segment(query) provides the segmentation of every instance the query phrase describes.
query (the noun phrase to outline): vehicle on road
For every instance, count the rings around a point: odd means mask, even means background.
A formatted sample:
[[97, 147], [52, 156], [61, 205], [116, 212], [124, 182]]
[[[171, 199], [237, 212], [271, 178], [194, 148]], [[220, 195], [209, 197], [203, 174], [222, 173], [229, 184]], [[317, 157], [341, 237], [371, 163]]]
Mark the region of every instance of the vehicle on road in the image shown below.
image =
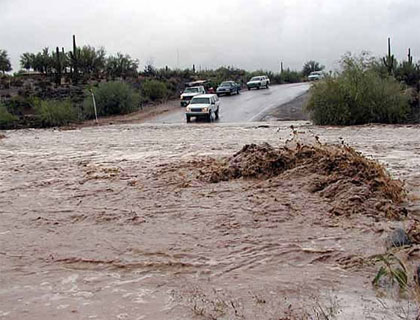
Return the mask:
[[186, 108], [186, 121], [190, 122], [192, 117], [199, 118], [203, 118], [210, 122], [212, 121], [214, 114], [215, 120], [219, 118], [220, 101], [218, 96], [215, 94], [201, 94], [192, 98], [189, 104]]
[[270, 81], [268, 77], [266, 76], [254, 76], [256, 77], [252, 77], [248, 83], [247, 81], [247, 86], [248, 90], [251, 90], [253, 88], [259, 89], [264, 87], [265, 88], [269, 88]]
[[308, 79], [310, 81], [315, 81], [320, 80], [324, 78], [324, 75], [322, 71], [314, 71], [309, 74]]
[[225, 94], [230, 95], [235, 94], [233, 93], [239, 94], [241, 87], [240, 89], [240, 85], [233, 81], [224, 81], [217, 87], [216, 92], [218, 96], [224, 95]]
[[205, 94], [206, 92], [204, 86], [193, 86], [191, 87], [186, 87], [180, 97], [181, 101], [180, 102], [181, 107], [183, 107], [187, 106], [192, 98], [198, 95]]

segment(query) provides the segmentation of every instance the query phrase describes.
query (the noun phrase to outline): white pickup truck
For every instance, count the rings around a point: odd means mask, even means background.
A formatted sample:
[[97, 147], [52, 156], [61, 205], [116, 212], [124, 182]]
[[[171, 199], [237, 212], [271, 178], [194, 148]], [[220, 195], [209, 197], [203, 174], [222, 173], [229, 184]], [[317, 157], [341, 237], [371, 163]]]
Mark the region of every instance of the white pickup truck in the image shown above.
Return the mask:
[[191, 99], [196, 96], [201, 94], [205, 94], [206, 92], [204, 86], [197, 86], [193, 87], [187, 87], [183, 92], [180, 97], [181, 100], [180, 104], [182, 108], [183, 107], [187, 106], [190, 102]]
[[219, 118], [220, 101], [218, 96], [215, 94], [201, 94], [203, 95], [198, 95], [192, 98], [190, 104], [186, 108], [186, 121], [190, 123], [191, 117], [200, 118], [205, 118], [210, 123], [213, 119], [213, 115], [215, 116], [215, 120]]
[[248, 90], [251, 90], [253, 88], [259, 89], [263, 87], [264, 87], [268, 89], [270, 84], [270, 79], [266, 76], [255, 76], [257, 77], [253, 77], [247, 82], [247, 86]]

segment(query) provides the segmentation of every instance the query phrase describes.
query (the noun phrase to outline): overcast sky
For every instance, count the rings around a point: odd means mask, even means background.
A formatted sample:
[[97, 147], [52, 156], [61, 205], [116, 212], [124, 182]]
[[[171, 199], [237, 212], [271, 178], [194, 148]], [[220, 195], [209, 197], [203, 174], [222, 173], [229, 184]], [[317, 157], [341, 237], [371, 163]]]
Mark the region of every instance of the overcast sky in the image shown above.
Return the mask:
[[138, 59], [141, 66], [150, 61], [157, 67], [185, 68], [195, 64], [197, 68], [214, 68], [220, 66], [234, 66], [250, 70], [261, 69], [278, 71], [280, 61], [284, 62], [285, 67], [300, 69], [305, 61], [313, 59], [333, 69], [341, 56], [348, 51], [356, 53], [366, 49], [376, 55], [385, 55], [388, 35], [392, 38], [393, 51], [399, 59], [405, 58], [407, 49], [411, 46], [415, 61], [420, 60], [420, 38], [418, 34], [420, 27], [420, 0], [208, 0], [100, 0], [96, 1], [86, 0], [0, 0], [0, 48], [8, 51], [15, 71], [19, 70], [19, 56], [24, 52], [38, 52], [44, 47], [64, 47], [69, 51], [72, 46], [72, 34], [76, 35], [78, 45], [104, 46], [108, 53], [113, 54], [119, 51]]

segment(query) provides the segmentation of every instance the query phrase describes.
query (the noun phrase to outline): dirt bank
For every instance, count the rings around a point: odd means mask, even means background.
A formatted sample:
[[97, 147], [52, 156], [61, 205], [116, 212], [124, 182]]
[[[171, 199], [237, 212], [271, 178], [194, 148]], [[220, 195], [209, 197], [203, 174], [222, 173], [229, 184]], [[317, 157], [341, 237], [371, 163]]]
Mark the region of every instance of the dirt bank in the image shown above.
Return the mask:
[[304, 107], [309, 98], [309, 94], [308, 92], [304, 94], [285, 104], [281, 105], [270, 111], [262, 117], [260, 121], [290, 121], [309, 120], [308, 114], [304, 112]]
[[90, 120], [75, 124], [62, 128], [66, 129], [87, 127], [100, 125], [100, 126], [104, 125], [121, 124], [140, 123], [144, 122], [149, 119], [158, 115], [171, 111], [178, 110], [179, 108], [179, 100], [175, 99], [176, 100], [169, 100], [163, 103], [146, 105], [139, 110], [130, 114], [113, 116], [106, 117], [102, 117], [98, 118], [98, 124], [96, 124], [94, 120]]
[[[323, 306], [340, 313], [339, 319], [393, 318], [395, 303], [385, 297], [379, 302], [370, 282], [378, 269], [369, 257], [385, 250], [384, 239], [392, 229], [407, 224], [403, 216], [400, 221], [377, 208], [379, 216], [356, 210], [353, 214], [335, 215], [331, 209], [342, 205], [321, 190], [314, 189], [314, 179], [301, 163], [275, 175], [222, 179], [215, 183], [205, 179], [213, 167], [205, 166], [224, 159], [248, 159], [250, 148], [235, 156], [246, 145], [269, 143], [275, 152], [286, 146], [292, 150], [290, 123], [276, 123], [265, 126], [200, 124], [194, 125], [145, 125], [131, 124], [60, 130], [25, 130], [1, 132], [7, 137], [0, 140], [0, 272], [0, 315], [5, 319], [207, 319], [270, 319]], [[303, 145], [308, 137], [318, 136], [320, 143], [345, 143], [384, 164], [391, 173], [390, 178], [404, 179], [408, 201], [397, 204], [407, 208], [409, 216], [419, 214], [420, 152], [418, 145], [418, 127], [402, 126], [367, 126], [348, 128], [313, 127], [300, 123], [292, 123]], [[373, 186], [362, 184], [371, 180], [356, 179], [353, 191], [367, 192], [366, 201], [380, 196]], [[414, 252], [410, 264], [418, 261]], [[364, 203], [354, 197], [354, 205]], [[314, 164], [330, 163], [316, 160]], [[326, 172], [317, 170], [319, 177]], [[350, 184], [340, 194], [351, 188]]]

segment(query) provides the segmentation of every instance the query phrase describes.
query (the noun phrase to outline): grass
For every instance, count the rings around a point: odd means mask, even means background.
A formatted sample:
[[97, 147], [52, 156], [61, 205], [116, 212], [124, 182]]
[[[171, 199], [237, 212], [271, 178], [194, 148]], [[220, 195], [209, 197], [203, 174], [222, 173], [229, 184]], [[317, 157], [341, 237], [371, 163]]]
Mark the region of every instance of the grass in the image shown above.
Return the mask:
[[38, 115], [43, 126], [47, 127], [67, 125], [78, 120], [78, 112], [75, 108], [73, 104], [70, 100], [59, 101], [57, 100], [41, 100], [37, 106], [35, 106], [36, 114]]
[[[126, 114], [134, 111], [139, 108], [139, 95], [128, 83], [117, 81], [112, 81], [114, 82], [101, 83], [98, 87], [93, 89], [93, 92], [95, 97], [98, 116], [105, 116], [122, 114]], [[88, 92], [83, 104], [83, 112], [86, 118], [94, 118], [94, 108], [91, 94]]]
[[8, 129], [13, 128], [17, 121], [18, 121], [18, 117], [14, 115], [9, 112], [8, 111], [4, 105], [0, 104], [0, 129]]

